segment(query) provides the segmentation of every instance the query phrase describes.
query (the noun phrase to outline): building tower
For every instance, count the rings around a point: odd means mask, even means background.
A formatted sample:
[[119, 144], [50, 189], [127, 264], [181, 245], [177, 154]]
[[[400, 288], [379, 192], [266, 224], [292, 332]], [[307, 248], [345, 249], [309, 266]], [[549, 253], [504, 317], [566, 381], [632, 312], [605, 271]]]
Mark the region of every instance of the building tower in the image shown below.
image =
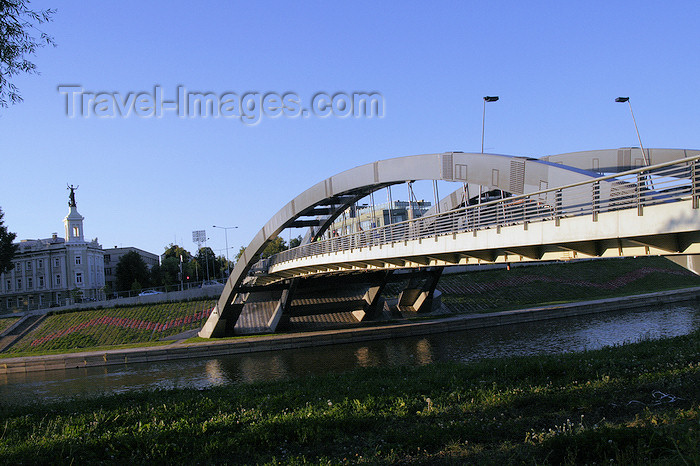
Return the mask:
[[84, 218], [78, 213], [75, 199], [75, 195], [74, 191], [78, 188], [71, 185], [67, 187], [70, 191], [69, 200], [68, 204], [70, 209], [68, 215], [64, 218], [65, 234], [65, 239], [67, 243], [84, 242], [83, 231], [83, 222]]

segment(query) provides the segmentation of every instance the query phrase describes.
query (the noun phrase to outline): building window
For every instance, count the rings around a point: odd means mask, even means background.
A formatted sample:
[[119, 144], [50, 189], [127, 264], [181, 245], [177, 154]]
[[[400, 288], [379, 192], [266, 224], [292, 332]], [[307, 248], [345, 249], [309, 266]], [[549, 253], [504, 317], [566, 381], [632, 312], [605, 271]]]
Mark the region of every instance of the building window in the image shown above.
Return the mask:
[[11, 281], [9, 278], [6, 282], [6, 291], [8, 292], [12, 291], [12, 286]]
[[44, 278], [43, 276], [39, 276], [38, 279], [38, 287], [39, 289], [43, 289], [44, 287]]
[[75, 265], [81, 265], [81, 256], [75, 256]]
[[105, 263], [109, 263], [111, 261], [110, 256], [111, 255], [108, 254], [104, 255], [104, 261]]
[[44, 268], [43, 267], [43, 259], [38, 259], [37, 262], [37, 267], [40, 269]]
[[55, 258], [54, 261], [54, 267], [60, 267], [60, 258]]
[[16, 280], [17, 288], [18, 291], [22, 289], [22, 280], [21, 278], [17, 278]]
[[61, 286], [61, 276], [60, 274], [56, 274], [55, 278], [55, 282], [56, 286]]
[[31, 271], [32, 269], [32, 263], [31, 261], [27, 261], [26, 265], [26, 269], [27, 271]]
[[111, 276], [112, 274], [112, 269], [110, 268], [105, 268], [105, 275]]
[[75, 275], [76, 284], [82, 284], [82, 274], [79, 272]]
[[78, 237], [80, 236], [79, 232], [79, 228], [78, 226], [74, 226], [73, 229], [73, 235], [74, 237]]
[[33, 289], [33, 281], [32, 277], [27, 277], [27, 289], [29, 290]]

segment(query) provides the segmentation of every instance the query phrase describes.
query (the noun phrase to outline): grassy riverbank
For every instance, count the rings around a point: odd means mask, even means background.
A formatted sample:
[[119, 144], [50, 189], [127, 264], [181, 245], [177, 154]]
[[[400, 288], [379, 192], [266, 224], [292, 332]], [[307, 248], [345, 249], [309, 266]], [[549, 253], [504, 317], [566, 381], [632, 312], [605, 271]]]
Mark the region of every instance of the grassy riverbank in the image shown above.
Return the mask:
[[513, 266], [511, 270], [495, 269], [457, 274], [443, 275], [437, 288], [443, 292], [443, 302], [452, 313], [459, 314], [478, 313], [525, 308], [532, 306], [634, 295], [700, 285], [700, 277], [665, 258], [652, 256], [648, 257], [577, 261], [537, 265]]
[[643, 463], [698, 464], [700, 454], [700, 331], [687, 336], [572, 354], [489, 360], [468, 364], [435, 364], [421, 367], [369, 368], [342, 374], [246, 385], [242, 384], [206, 390], [180, 390], [134, 393], [40, 406], [0, 409], [0, 463], [146, 463], [159, 462], [325, 464], [360, 463], [442, 464], [485, 463]]
[[161, 340], [189, 330], [200, 328], [206, 320], [216, 301], [209, 300], [166, 303], [66, 312], [50, 315], [39, 325], [1, 355], [0, 357], [11, 357], [66, 353], [78, 351], [116, 348], [125, 345], [133, 347], [159, 345]]

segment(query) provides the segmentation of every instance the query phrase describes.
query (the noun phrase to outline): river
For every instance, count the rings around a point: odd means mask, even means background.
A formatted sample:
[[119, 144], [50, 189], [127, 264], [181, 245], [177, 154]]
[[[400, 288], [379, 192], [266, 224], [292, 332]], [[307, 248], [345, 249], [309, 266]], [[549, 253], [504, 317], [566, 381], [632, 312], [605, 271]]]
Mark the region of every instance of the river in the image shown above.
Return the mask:
[[493, 357], [579, 351], [647, 339], [656, 339], [688, 334], [700, 328], [700, 302], [684, 302], [629, 310], [474, 330], [393, 339], [387, 340], [236, 355], [221, 357], [182, 360], [4, 375], [0, 376], [0, 404], [26, 404], [104, 394], [114, 394], [132, 390], [165, 389], [178, 387], [203, 388], [215, 386], [278, 379], [330, 372], [340, 373], [357, 367], [376, 366], [423, 365], [438, 361], [453, 361], [464, 362]]

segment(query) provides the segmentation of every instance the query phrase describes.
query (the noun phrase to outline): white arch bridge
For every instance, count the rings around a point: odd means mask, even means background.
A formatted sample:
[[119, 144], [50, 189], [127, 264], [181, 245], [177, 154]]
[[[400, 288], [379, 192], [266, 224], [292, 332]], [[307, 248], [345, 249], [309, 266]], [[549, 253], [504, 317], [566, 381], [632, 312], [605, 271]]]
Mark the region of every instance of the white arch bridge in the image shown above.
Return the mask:
[[[398, 307], [419, 312], [428, 310], [443, 266], [506, 262], [558, 260], [576, 258], [658, 255], [670, 256], [693, 270], [693, 259], [700, 250], [700, 150], [648, 149], [645, 158], [637, 147], [563, 154], [536, 159], [514, 156], [453, 152], [394, 158], [353, 168], [314, 185], [284, 206], [255, 236], [232, 271], [219, 300], [199, 335], [203, 337], [274, 331], [311, 316], [350, 321], [371, 320], [377, 316], [382, 290], [396, 270], [411, 270], [408, 283], [399, 296]], [[341, 236], [332, 235], [330, 228], [336, 219], [363, 198], [389, 186], [420, 180], [454, 181], [456, 189], [421, 217]], [[261, 261], [260, 257], [266, 246], [287, 228], [309, 227], [304, 244]]]

